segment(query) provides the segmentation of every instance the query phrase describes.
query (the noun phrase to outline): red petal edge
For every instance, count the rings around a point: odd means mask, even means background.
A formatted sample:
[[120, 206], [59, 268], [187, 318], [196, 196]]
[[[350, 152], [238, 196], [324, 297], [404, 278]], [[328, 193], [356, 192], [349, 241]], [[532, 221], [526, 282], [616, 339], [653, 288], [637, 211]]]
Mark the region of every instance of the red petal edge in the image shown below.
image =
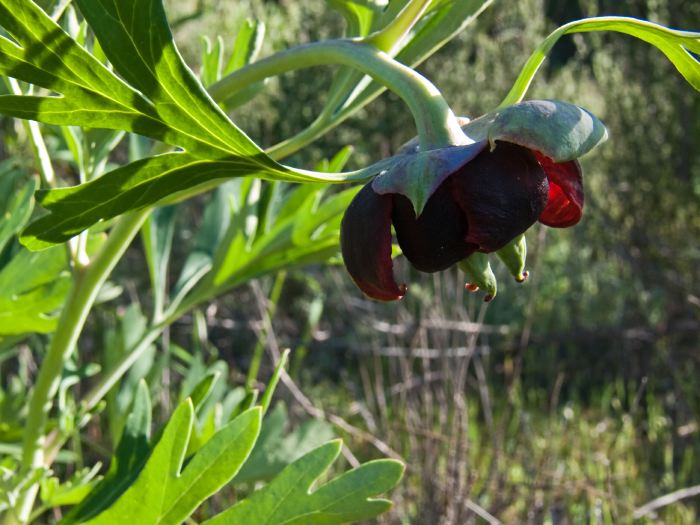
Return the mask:
[[551, 227], [564, 228], [573, 226], [580, 221], [584, 203], [584, 197], [582, 171], [579, 162], [575, 160], [557, 163], [539, 152], [535, 151], [536, 157], [546, 174], [549, 181], [549, 193], [546, 206], [539, 218], [539, 222]]
[[358, 287], [371, 298], [383, 301], [400, 300], [406, 293], [406, 286], [396, 284], [393, 274], [391, 230], [392, 196], [376, 194], [369, 183], [355, 196], [346, 211], [341, 224], [341, 250], [346, 268]]

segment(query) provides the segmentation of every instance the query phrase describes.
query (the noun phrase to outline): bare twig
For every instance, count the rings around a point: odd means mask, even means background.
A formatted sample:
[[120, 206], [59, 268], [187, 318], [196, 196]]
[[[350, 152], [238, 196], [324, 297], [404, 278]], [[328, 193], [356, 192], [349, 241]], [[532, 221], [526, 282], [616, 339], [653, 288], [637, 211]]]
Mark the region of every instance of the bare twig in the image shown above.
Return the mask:
[[470, 357], [476, 352], [482, 354], [486, 354], [490, 352], [491, 348], [486, 345], [481, 345], [476, 347], [468, 346], [457, 347], [440, 349], [441, 348], [409, 348], [394, 346], [384, 347], [372, 350], [360, 349], [353, 349], [353, 353], [362, 354], [370, 353], [385, 357], [395, 357], [423, 359], [435, 359], [463, 357]]
[[502, 525], [502, 522], [492, 515], [482, 507], [477, 504], [468, 498], [465, 503], [466, 508], [470, 510], [486, 521], [491, 525]]
[[325, 419], [331, 423], [359, 440], [368, 442], [385, 455], [394, 459], [403, 460], [402, 456], [395, 451], [387, 444], [375, 436], [363, 430], [352, 425], [339, 416], [329, 413], [315, 406], [311, 401], [299, 388], [289, 375], [284, 370], [281, 376], [281, 380], [301, 407], [311, 416]]
[[634, 511], [632, 515], [633, 519], [640, 519], [652, 513], [658, 509], [677, 502], [683, 499], [700, 495], [700, 485], [697, 485], [678, 490], [655, 499], [636, 509]]

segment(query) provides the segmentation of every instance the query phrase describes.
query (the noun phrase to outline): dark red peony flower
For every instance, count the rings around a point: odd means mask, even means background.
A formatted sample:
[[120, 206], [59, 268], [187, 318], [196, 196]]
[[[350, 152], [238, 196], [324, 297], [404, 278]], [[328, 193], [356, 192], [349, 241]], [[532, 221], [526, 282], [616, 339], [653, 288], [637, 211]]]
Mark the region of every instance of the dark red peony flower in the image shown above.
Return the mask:
[[531, 101], [485, 116], [466, 125], [464, 130], [474, 143], [420, 153], [411, 143], [397, 158], [396, 166], [363, 187], [347, 209], [341, 225], [341, 248], [346, 267], [357, 285], [371, 298], [386, 301], [400, 299], [406, 292], [406, 286], [397, 284], [393, 274], [391, 224], [404, 255], [417, 270], [425, 272], [441, 271], [477, 252], [490, 253], [499, 250], [518, 237], [537, 221], [552, 227], [569, 227], [580, 221], [583, 205], [583, 185], [581, 168], [576, 158], [606, 137], [605, 129], [593, 116], [578, 107], [554, 101]]

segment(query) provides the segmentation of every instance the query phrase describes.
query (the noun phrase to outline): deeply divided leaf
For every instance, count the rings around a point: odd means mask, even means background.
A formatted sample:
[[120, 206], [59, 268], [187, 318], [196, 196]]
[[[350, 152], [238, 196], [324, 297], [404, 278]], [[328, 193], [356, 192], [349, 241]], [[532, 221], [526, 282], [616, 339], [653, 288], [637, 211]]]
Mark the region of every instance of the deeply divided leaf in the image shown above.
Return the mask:
[[286, 167], [275, 162], [231, 122], [209, 96], [182, 59], [174, 43], [161, 0], [75, 0], [98, 39], [101, 49], [114, 67], [118, 76], [67, 34], [32, 0], [0, 0], [0, 23], [10, 36], [0, 38], [0, 73], [45, 89], [40, 94], [28, 96], [0, 95], [0, 114], [52, 124], [114, 129], [134, 132], [181, 148], [185, 151], [136, 162], [108, 173], [86, 185], [49, 191], [38, 198], [51, 213], [33, 223], [23, 234], [22, 242], [31, 249], [40, 249], [63, 242], [95, 223], [132, 210], [154, 205], [172, 194], [188, 190], [197, 192], [217, 184], [223, 179], [244, 176], [293, 181], [323, 180], [323, 176]]
[[312, 491], [312, 486], [331, 465], [339, 455], [342, 445], [340, 441], [332, 441], [315, 449], [287, 467], [269, 484], [235, 506], [204, 523], [208, 525], [281, 525], [322, 524], [333, 525], [370, 519], [390, 509], [391, 501], [372, 497], [386, 492], [397, 484], [403, 474], [403, 464], [393, 460], [379, 460], [366, 463], [357, 468], [347, 472]]
[[92, 524], [135, 523], [149, 525], [181, 523], [207, 498], [215, 493], [236, 474], [249, 455], [260, 431], [261, 413], [259, 408], [249, 409], [215, 434], [183, 467], [183, 463], [194, 420], [194, 410], [191, 401], [187, 400], [180, 405], [174, 413], [135, 483], [107, 510], [88, 522]]

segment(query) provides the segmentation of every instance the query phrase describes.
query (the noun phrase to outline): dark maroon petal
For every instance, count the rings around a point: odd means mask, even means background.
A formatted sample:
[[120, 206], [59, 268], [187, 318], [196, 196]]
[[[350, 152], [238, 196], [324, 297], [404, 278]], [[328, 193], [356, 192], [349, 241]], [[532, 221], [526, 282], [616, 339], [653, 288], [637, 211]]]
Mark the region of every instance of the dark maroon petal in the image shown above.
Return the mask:
[[578, 223], [582, 215], [584, 200], [582, 173], [580, 165], [577, 160], [557, 163], [548, 157], [538, 152], [534, 153], [544, 170], [549, 182], [549, 192], [547, 204], [539, 218], [540, 222], [548, 226], [561, 228], [573, 226]]
[[443, 270], [470, 255], [477, 247], [464, 242], [468, 227], [466, 218], [457, 204], [453, 200], [449, 187], [443, 183], [433, 194], [427, 202], [422, 214], [416, 219], [414, 208], [409, 199], [397, 193], [393, 197], [394, 208], [392, 218], [398, 242], [404, 254], [415, 268], [424, 272], [434, 272]]
[[398, 286], [394, 280], [391, 253], [392, 248], [391, 233], [392, 195], [378, 195], [372, 189], [370, 182], [355, 197], [345, 212], [341, 225], [341, 248], [345, 266], [358, 287], [371, 298], [384, 301], [396, 300], [402, 298], [406, 291], [405, 285]]
[[545, 206], [548, 194], [548, 184], [544, 171], [533, 154], [529, 149], [509, 143], [499, 141], [493, 151], [486, 150], [448, 179], [445, 183], [451, 185], [453, 197], [467, 216], [469, 230], [465, 238], [466, 242], [478, 245], [478, 251], [488, 253], [498, 250], [526, 230], [537, 220]]

